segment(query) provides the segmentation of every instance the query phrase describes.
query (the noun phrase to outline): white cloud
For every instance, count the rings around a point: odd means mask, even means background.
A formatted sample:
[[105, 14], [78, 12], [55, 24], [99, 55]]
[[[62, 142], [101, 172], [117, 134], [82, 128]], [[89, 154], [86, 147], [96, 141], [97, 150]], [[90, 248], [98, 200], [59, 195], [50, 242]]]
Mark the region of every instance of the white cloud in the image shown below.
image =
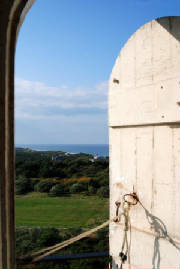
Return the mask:
[[95, 86], [94, 88], [90, 89], [86, 87], [77, 87], [72, 89], [67, 85], [62, 85], [59, 87], [54, 87], [46, 85], [42, 82], [25, 80], [21, 78], [16, 78], [15, 83], [15, 96], [16, 112], [15, 114], [16, 118], [42, 119], [43, 118], [70, 118], [72, 115], [73, 117], [80, 115], [86, 114], [86, 119], [88, 114], [89, 114], [94, 118], [91, 114], [95, 115], [106, 111], [107, 109], [107, 90], [108, 86], [107, 82], [102, 82]]

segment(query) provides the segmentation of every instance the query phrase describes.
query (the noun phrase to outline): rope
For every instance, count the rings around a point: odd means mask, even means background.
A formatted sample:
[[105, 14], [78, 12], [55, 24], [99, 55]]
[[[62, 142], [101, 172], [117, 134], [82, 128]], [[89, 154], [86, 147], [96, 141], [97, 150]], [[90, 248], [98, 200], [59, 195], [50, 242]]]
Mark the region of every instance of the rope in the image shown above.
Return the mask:
[[[159, 233], [152, 232], [144, 229], [139, 228], [135, 226], [132, 226], [131, 224], [131, 229], [136, 230], [136, 231], [144, 233], [150, 235], [154, 237], [158, 237], [165, 240], [169, 241], [170, 243], [172, 242], [171, 239], [167, 238], [166, 239], [163, 235], [162, 238], [159, 234]], [[180, 245], [180, 240], [174, 239], [173, 238], [173, 242], [179, 245]], [[116, 221], [116, 225], [123, 226], [123, 223], [117, 223]]]
[[[123, 202], [116, 202], [116, 217], [111, 220], [109, 220], [98, 226], [83, 233], [58, 244], [43, 249], [26, 256], [25, 256], [20, 259], [27, 259], [35, 257], [32, 261], [32, 262], [36, 262], [49, 255], [56, 252], [73, 243], [80, 240], [105, 227], [109, 225], [110, 222], [115, 222], [117, 226], [118, 225], [124, 227], [124, 236], [120, 254], [121, 262], [121, 269], [123, 268], [123, 263], [128, 259], [129, 269], [131, 268], [130, 262], [130, 258], [131, 236], [131, 229], [133, 229], [139, 232], [142, 232], [152, 236], [164, 239], [172, 243], [172, 242], [176, 244], [180, 245], [180, 241], [175, 239], [172, 240], [169, 236], [162, 236], [158, 233], [157, 232], [153, 232], [136, 227], [131, 225], [129, 214], [130, 207], [136, 205], [139, 201], [142, 207], [143, 206], [139, 200], [136, 194], [133, 192], [134, 193], [124, 195], [123, 198]], [[119, 210], [121, 207], [122, 204], [122, 211], [119, 215]], [[122, 215], [124, 218], [124, 223], [121, 222]], [[129, 232], [129, 245], [128, 242], [128, 230]], [[125, 253], [124, 251], [125, 248]]]
[[[96, 232], [101, 229], [107, 226], [108, 226], [110, 221], [108, 220], [102, 224], [88, 231], [81, 234], [70, 239], [55, 245], [41, 250], [33, 253], [32, 252], [31, 257], [33, 257], [39, 254], [43, 253], [45, 254], [40, 255], [32, 260], [34, 261], [32, 262], [36, 262], [45, 257], [48, 256], [53, 253], [58, 251], [67, 246], [75, 242], [80, 240], [81, 239], [90, 235], [95, 232]], [[48, 251], [45, 253], [43, 252]]]
[[[173, 246], [180, 250], [180, 248], [175, 244], [180, 244], [179, 240], [174, 240], [168, 235], [166, 227], [162, 221], [158, 218], [152, 215], [143, 205], [139, 199], [134, 191], [132, 192], [134, 193], [126, 194], [121, 198], [123, 198], [121, 202], [118, 201], [114, 204], [116, 204], [116, 217], [114, 218], [114, 222], [119, 225], [124, 226], [124, 232], [121, 250], [119, 254], [121, 262], [120, 267], [120, 269], [123, 269], [123, 265], [127, 260], [128, 262], [128, 268], [130, 269], [131, 267], [130, 257], [131, 235], [131, 228], [132, 228], [138, 231], [146, 233], [155, 237], [155, 240], [160, 238], [165, 239], [170, 242]], [[149, 224], [153, 227], [155, 231], [154, 233], [149, 231], [143, 230], [136, 227], [131, 227], [130, 219], [129, 215], [130, 207], [134, 206], [138, 203], [138, 201], [145, 211], [147, 220], [148, 220]], [[127, 233], [129, 229], [130, 234], [129, 245], [128, 242], [128, 238]], [[124, 218], [124, 223], [121, 222], [122, 215]], [[121, 213], [119, 213], [120, 208], [121, 209]], [[118, 265], [117, 263], [117, 268], [119, 268]]]
[[[119, 222], [115, 222], [115, 218], [113, 219], [105, 222], [99, 226], [72, 238], [65, 241], [57, 244], [53, 246], [49, 247], [33, 253], [30, 255], [22, 257], [22, 259], [27, 259], [31, 257], [34, 257], [47, 251], [49, 251], [48, 252], [33, 259], [33, 262], [36, 262], [45, 257], [57, 251], [62, 249], [67, 246], [86, 237], [95, 232], [109, 225], [110, 222], [114, 222], [117, 225], [121, 227], [125, 225], [124, 224]], [[139, 232], [145, 233], [154, 237], [159, 237], [159, 233], [154, 233], [150, 231], [142, 229], [139, 228], [130, 224], [129, 224], [131, 228], [130, 229], [130, 242], [131, 240], [131, 229], [135, 230]], [[179, 245], [180, 245], [180, 241], [175, 239], [173, 239], [173, 242]], [[172, 242], [171, 239], [162, 237], [162, 239], [169, 241], [170, 243]], [[131, 243], [131, 241], [129, 244], [130, 247]]]
[[[139, 232], [144, 233], [148, 235], [153, 236], [153, 237], [165, 240], [172, 244], [179, 250], [180, 250], [180, 248], [176, 245], [180, 245], [180, 240], [174, 239], [172, 239], [169, 237], [160, 236], [159, 233], [152, 232], [144, 229], [139, 228], [135, 226], [131, 225], [130, 232], [130, 242], [131, 240], [131, 230], [134, 230]], [[124, 225], [123, 223], [115, 222], [115, 224], [121, 227], [122, 229]], [[120, 269], [123, 269], [123, 265], [122, 263]], [[131, 265], [129, 263], [129, 269]], [[131, 245], [131, 242], [128, 244]]]

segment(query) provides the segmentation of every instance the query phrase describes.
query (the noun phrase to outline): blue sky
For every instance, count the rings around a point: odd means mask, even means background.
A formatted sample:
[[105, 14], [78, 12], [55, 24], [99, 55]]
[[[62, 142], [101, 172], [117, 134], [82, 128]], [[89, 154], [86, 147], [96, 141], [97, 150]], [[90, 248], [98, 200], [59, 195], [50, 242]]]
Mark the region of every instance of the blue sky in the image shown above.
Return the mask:
[[37, 0], [29, 12], [21, 29], [17, 43], [15, 72], [16, 86], [16, 132], [15, 141], [19, 144], [55, 144], [78, 144], [82, 143], [89, 144], [108, 143], [107, 97], [108, 81], [114, 63], [122, 47], [133, 33], [142, 25], [158, 17], [180, 15], [180, 0], [174, 0], [54, 0]]

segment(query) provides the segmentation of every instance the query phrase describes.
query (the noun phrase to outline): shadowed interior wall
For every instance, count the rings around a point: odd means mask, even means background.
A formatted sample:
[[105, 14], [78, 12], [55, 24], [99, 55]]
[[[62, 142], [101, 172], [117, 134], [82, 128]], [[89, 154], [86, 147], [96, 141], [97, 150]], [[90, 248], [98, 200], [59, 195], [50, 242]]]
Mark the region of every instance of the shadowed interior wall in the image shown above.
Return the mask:
[[[130, 215], [132, 225], [146, 231], [159, 231], [165, 236], [166, 231], [171, 238], [179, 242], [180, 238], [180, 131], [180, 40], [180, 17], [164, 17], [150, 22], [140, 28], [127, 42], [117, 59], [110, 78], [109, 87], [109, 122], [110, 144], [110, 214], [111, 220], [115, 215], [116, 208], [115, 202], [121, 199], [123, 195], [133, 191], [133, 185], [144, 207], [139, 204], [131, 208]], [[180, 245], [175, 246], [164, 239], [158, 239], [153, 236], [136, 230], [132, 230], [131, 255], [131, 269], [168, 268], [178, 268], [180, 257], [179, 249]], [[122, 228], [111, 221], [110, 228], [110, 252], [113, 257], [114, 269], [116, 264], [120, 264], [119, 254], [122, 242], [123, 234]], [[154, 230], [146, 218], [146, 213], [150, 214], [156, 226]], [[125, 264], [123, 268], [129, 268]]]

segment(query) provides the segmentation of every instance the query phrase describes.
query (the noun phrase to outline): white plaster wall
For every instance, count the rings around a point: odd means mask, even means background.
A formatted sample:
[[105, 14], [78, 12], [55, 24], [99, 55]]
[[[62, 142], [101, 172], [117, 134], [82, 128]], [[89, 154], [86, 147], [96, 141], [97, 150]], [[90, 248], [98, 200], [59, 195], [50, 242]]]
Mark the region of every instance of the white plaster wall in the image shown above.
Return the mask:
[[[151, 22], [143, 26], [130, 38], [117, 59], [110, 79], [109, 94], [110, 173], [110, 218], [115, 217], [115, 201], [121, 199], [122, 195], [133, 191], [133, 185], [142, 203], [149, 213], [159, 218], [164, 224], [169, 236], [176, 241], [180, 241], [180, 128], [180, 108], [179, 104], [180, 98], [180, 45], [179, 41], [180, 31], [180, 17], [166, 17]], [[131, 258], [131, 269], [163, 269], [176, 269], [180, 267], [180, 253], [178, 249], [166, 240], [159, 238], [160, 264], [153, 267], [153, 256], [158, 253], [155, 249], [155, 237], [132, 229]], [[114, 261], [113, 268], [116, 268], [115, 264], [120, 262], [119, 256], [123, 234], [122, 228], [111, 221], [110, 228], [110, 252]], [[130, 214], [132, 225], [142, 230], [151, 231], [144, 209], [139, 204], [131, 209]], [[114, 78], [120, 82], [113, 82]], [[125, 264], [124, 268], [128, 268]]]

